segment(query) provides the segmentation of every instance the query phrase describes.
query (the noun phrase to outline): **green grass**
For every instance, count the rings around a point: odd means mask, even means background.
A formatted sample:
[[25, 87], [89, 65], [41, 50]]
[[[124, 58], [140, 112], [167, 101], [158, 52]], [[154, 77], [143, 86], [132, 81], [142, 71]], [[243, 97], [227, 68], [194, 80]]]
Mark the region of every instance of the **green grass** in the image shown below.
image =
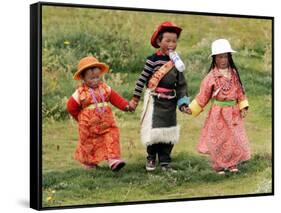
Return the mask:
[[102, 163], [100, 168], [96, 170], [86, 170], [72, 158], [77, 142], [77, 124], [74, 120], [60, 121], [49, 121], [44, 124], [43, 130], [43, 206], [56, 206], [133, 201], [168, 199], [173, 198], [187, 198], [213, 196], [250, 194], [271, 192], [271, 123], [263, 116], [255, 112], [259, 107], [253, 107], [245, 121], [248, 135], [250, 139], [253, 156], [251, 160], [240, 165], [241, 172], [237, 174], [228, 174], [224, 177], [218, 175], [211, 170], [208, 156], [199, 155], [196, 151], [196, 146], [207, 110], [197, 119], [178, 113], [178, 120], [181, 127], [181, 135], [179, 144], [175, 145], [172, 155], [173, 159], [173, 167], [179, 171], [175, 174], [164, 173], [158, 168], [154, 173], [147, 173], [144, 168], [146, 155], [145, 149], [139, 140], [139, 122], [138, 118], [141, 109], [141, 105], [134, 114], [128, 114], [113, 109], [121, 131], [122, 156], [128, 163], [126, 167], [118, 173], [111, 172], [106, 163]]
[[[255, 155], [251, 161], [240, 166], [241, 174], [228, 174], [224, 177], [216, 174], [208, 167], [208, 161], [203, 157], [195, 156], [188, 153], [179, 153], [174, 159], [174, 166], [178, 172], [174, 174], [168, 173], [164, 173], [158, 169], [158, 170], [152, 173], [145, 172], [142, 163], [129, 163], [127, 167], [118, 173], [110, 172], [107, 167], [102, 167], [96, 170], [88, 171], [76, 167], [66, 171], [47, 172], [44, 176], [44, 205], [67, 205], [90, 204], [116, 202], [154, 200], [176, 198], [187, 198], [213, 196], [250, 194], [271, 192], [271, 188], [266, 188], [263, 183], [270, 183], [270, 175], [266, 175], [263, 170], [270, 174], [270, 164], [267, 156]], [[53, 196], [52, 202], [46, 202], [47, 196]], [[56, 193], [52, 193], [53, 189]], [[143, 162], [143, 159], [138, 160]]]
[[[272, 107], [271, 24], [269, 20], [264, 20], [186, 15], [160, 14], [119, 11], [108, 11], [93, 9], [44, 7], [43, 12], [43, 96], [42, 104], [43, 122], [43, 207], [57, 206], [135, 201], [214, 196], [265, 193], [272, 191], [271, 175], [272, 115]], [[93, 55], [110, 65], [110, 73], [104, 76], [105, 81], [127, 99], [131, 98], [135, 83], [144, 65], [145, 57], [156, 51], [148, 44], [151, 34], [157, 25], [166, 20], [171, 20], [183, 27], [177, 49], [180, 53], [187, 67], [185, 74], [188, 84], [189, 95], [193, 98], [199, 90], [200, 82], [206, 74], [210, 64], [209, 54], [211, 42], [215, 39], [224, 37], [229, 39], [234, 49], [239, 51], [234, 56], [234, 60], [240, 72], [241, 78], [245, 86], [250, 104], [249, 114], [245, 120], [247, 133], [251, 143], [252, 159], [240, 165], [241, 172], [237, 174], [228, 174], [223, 177], [216, 174], [211, 170], [208, 157], [197, 154], [196, 147], [202, 126], [208, 112], [208, 108], [196, 119], [178, 112], [178, 122], [181, 126], [181, 132], [179, 144], [175, 145], [172, 155], [174, 167], [179, 171], [175, 174], [164, 173], [158, 168], [154, 173], [147, 173], [144, 168], [146, 155], [145, 149], [140, 141], [140, 130], [139, 119], [142, 106], [142, 101], [134, 114], [126, 113], [113, 109], [117, 121], [121, 132], [121, 140], [122, 156], [128, 163], [126, 167], [118, 173], [112, 173], [104, 162], [98, 170], [84, 170], [79, 163], [72, 159], [78, 139], [77, 123], [69, 118], [65, 108], [66, 100], [74, 91], [77, 85], [72, 77], [79, 59], [87, 55]]]

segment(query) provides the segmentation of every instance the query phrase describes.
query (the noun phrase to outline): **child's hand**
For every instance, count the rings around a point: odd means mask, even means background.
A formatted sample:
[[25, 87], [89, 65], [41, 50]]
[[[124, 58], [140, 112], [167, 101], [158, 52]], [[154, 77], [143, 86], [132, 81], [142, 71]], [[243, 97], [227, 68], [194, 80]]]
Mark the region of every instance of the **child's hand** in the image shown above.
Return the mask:
[[125, 111], [130, 112], [134, 112], [135, 110], [135, 108], [134, 108], [129, 105], [127, 105], [125, 109]]
[[124, 110], [125, 112], [129, 111], [129, 105], [127, 105]]
[[129, 109], [132, 111], [130, 112], [134, 112], [136, 108], [138, 105], [139, 99], [138, 99], [134, 97], [129, 101]]
[[193, 114], [192, 113], [189, 107], [187, 106], [182, 106], [181, 109], [181, 111], [185, 113], [191, 115], [189, 114]]
[[247, 116], [248, 110], [245, 108], [241, 109], [240, 111], [242, 118], [245, 118]]
[[135, 104], [133, 100], [132, 99], [129, 103], [129, 107], [130, 111], [133, 111], [131, 112], [135, 111], [136, 107], [137, 107], [136, 102]]

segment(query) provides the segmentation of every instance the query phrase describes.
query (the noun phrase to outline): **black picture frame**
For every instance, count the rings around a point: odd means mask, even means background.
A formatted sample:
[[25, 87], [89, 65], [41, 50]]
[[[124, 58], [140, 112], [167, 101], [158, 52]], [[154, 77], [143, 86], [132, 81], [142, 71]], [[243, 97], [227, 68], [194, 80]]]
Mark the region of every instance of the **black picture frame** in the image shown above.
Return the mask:
[[[34, 4], [30, 5], [30, 207], [37, 210], [59, 209], [92, 207], [103, 206], [126, 205], [149, 203], [174, 202], [179, 201], [205, 200], [214, 199], [262, 196], [270, 196], [274, 195], [274, 17], [266, 16], [247, 15], [235, 14], [211, 13], [201, 12], [185, 11], [163, 10], [143, 8], [115, 7], [109, 6], [91, 5], [45, 2], [39, 2]], [[272, 45], [272, 108], [272, 151], [271, 149], [272, 157], [272, 192], [268, 193], [261, 193], [241, 195], [222, 196], [200, 197], [193, 198], [167, 199], [147, 201], [124, 202], [120, 203], [112, 203], [92, 204], [68, 206], [62, 206], [44, 207], [42, 204], [42, 129], [42, 52], [42, 7], [46, 6], [64, 7], [83, 8], [106, 9], [112, 10], [131, 11], [163, 13], [179, 14], [202, 15], [207, 16], [230, 17], [271, 20], [272, 26], [272, 39], [271, 37]]]

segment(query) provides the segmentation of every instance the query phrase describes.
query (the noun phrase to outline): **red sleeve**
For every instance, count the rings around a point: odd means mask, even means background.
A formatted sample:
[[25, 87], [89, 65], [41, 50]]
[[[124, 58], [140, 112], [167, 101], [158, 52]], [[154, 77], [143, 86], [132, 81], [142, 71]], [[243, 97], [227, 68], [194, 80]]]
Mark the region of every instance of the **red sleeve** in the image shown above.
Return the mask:
[[129, 104], [127, 100], [126, 100], [122, 97], [115, 91], [112, 88], [111, 90], [110, 99], [110, 103], [116, 107], [123, 111], [125, 111], [125, 109], [128, 105]]
[[67, 110], [76, 121], [78, 121], [78, 115], [80, 111], [80, 107], [79, 105], [72, 96], [68, 99], [67, 104]]

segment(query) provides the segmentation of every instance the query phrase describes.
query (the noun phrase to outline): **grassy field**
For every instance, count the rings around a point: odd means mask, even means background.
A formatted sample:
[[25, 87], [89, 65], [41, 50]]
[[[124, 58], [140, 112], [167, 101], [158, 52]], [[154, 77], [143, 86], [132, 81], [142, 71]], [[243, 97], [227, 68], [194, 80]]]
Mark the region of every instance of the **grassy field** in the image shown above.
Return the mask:
[[164, 173], [159, 169], [155, 172], [151, 173], [147, 173], [144, 168], [145, 162], [145, 150], [139, 139], [139, 125], [137, 117], [139, 110], [134, 114], [124, 114], [116, 111], [116, 115], [121, 131], [121, 136], [123, 156], [129, 164], [117, 174], [110, 171], [106, 164], [102, 164], [101, 168], [90, 171], [84, 170], [72, 157], [77, 141], [77, 125], [75, 121], [71, 120], [60, 122], [49, 122], [44, 125], [43, 139], [44, 143], [43, 152], [43, 172], [44, 170], [43, 187], [44, 192], [43, 201], [45, 206], [60, 205], [88, 204], [99, 203], [132, 201], [165, 199], [170, 198], [184, 198], [225, 195], [249, 194], [271, 192], [271, 126], [270, 122], [265, 123], [260, 120], [257, 126], [255, 115], [251, 112], [246, 120], [247, 131], [250, 139], [253, 152], [252, 160], [244, 164], [240, 165], [241, 173], [235, 175], [229, 174], [224, 178], [214, 173], [210, 168], [208, 158], [197, 154], [195, 150], [197, 141], [199, 136], [199, 131], [203, 124], [204, 114], [197, 120], [179, 113], [179, 122], [182, 129], [180, 142], [175, 147], [173, 151], [173, 167], [179, 171], [175, 174], [170, 174]]
[[[43, 11], [43, 142], [43, 207], [101, 203], [200, 197], [226, 195], [265, 193], [272, 191], [271, 178], [272, 110], [271, 24], [269, 20], [263, 20], [185, 15], [160, 14], [118, 11], [106, 11], [90, 9], [60, 8], [45, 7]], [[78, 136], [77, 125], [67, 114], [65, 108], [66, 100], [73, 92], [77, 84], [72, 77], [79, 59], [90, 54], [109, 64], [111, 68], [104, 80], [126, 98], [131, 98], [135, 82], [142, 69], [146, 57], [154, 51], [148, 43], [155, 26], [165, 20], [171, 20], [184, 28], [178, 44], [178, 49], [187, 66], [186, 77], [189, 87], [189, 96], [194, 97], [198, 91], [201, 79], [205, 76], [210, 63], [208, 57], [212, 40], [223, 37], [228, 38], [238, 52], [234, 57], [235, 62], [239, 69], [245, 86], [250, 104], [250, 111], [245, 121], [247, 132], [251, 142], [252, 156], [251, 160], [240, 165], [241, 172], [237, 174], [228, 174], [224, 177], [217, 175], [211, 170], [208, 157], [196, 153], [196, 146], [203, 123], [207, 113], [207, 109], [196, 119], [178, 112], [178, 121], [181, 126], [180, 142], [174, 148], [172, 155], [174, 168], [179, 171], [174, 174], [163, 173], [159, 168], [154, 173], [147, 173], [144, 168], [145, 162], [145, 147], [140, 143], [139, 130], [139, 119], [142, 106], [142, 102], [135, 113], [125, 113], [114, 109], [115, 116], [121, 131], [122, 154], [128, 165], [118, 173], [112, 173], [104, 162], [98, 170], [85, 170], [72, 158], [76, 145]]]

